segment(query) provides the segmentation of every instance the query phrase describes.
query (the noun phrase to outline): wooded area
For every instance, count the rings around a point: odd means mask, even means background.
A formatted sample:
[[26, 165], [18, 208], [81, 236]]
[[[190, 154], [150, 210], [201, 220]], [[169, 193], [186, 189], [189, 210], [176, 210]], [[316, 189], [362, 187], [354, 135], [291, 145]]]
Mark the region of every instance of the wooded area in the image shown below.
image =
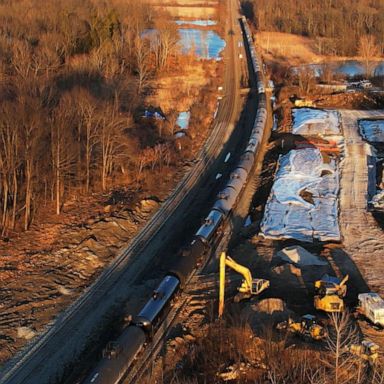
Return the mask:
[[242, 0], [242, 4], [247, 17], [254, 21], [256, 28], [261, 31], [276, 31], [303, 35], [316, 39], [318, 54], [354, 56], [358, 54], [359, 41], [364, 36], [368, 35], [375, 39], [380, 54], [384, 54], [384, 0], [326, 0], [322, 1], [314, 0]]
[[[170, 59], [177, 55], [178, 36], [175, 24], [158, 11], [137, 0], [111, 1], [87, 0], [83, 1], [3, 0], [0, 4], [0, 200], [1, 207], [0, 223], [2, 235], [18, 226], [28, 229], [35, 215], [43, 205], [55, 203], [55, 210], [58, 215], [69, 192], [86, 193], [107, 188], [116, 175], [124, 175], [139, 167], [136, 160], [140, 158], [140, 167], [151, 166], [168, 158], [166, 144], [158, 143], [154, 149], [147, 149], [133, 116], [141, 105], [150, 81], [166, 70]], [[149, 40], [142, 33], [147, 28], [156, 28], [156, 35]], [[151, 153], [151, 159], [147, 161], [146, 153]]]

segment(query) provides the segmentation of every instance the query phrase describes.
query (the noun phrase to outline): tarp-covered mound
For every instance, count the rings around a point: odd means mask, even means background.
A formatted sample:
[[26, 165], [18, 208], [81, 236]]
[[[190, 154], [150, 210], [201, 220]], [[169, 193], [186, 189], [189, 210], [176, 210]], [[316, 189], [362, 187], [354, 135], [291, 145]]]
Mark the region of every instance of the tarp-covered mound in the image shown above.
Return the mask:
[[322, 136], [331, 135], [340, 135], [339, 122], [339, 116], [338, 111], [310, 108], [294, 108], [292, 111], [292, 118], [293, 124], [292, 129], [292, 133], [305, 136], [313, 136], [318, 135]]
[[384, 119], [380, 119], [382, 120], [360, 120], [359, 123], [359, 127], [361, 136], [366, 140], [370, 142], [373, 142], [384, 143]]
[[324, 163], [320, 151], [316, 148], [306, 148], [308, 149], [292, 150], [287, 154], [280, 157], [278, 170], [275, 177], [275, 181], [268, 200], [261, 225], [261, 234], [265, 237], [275, 239], [293, 238], [302, 241], [311, 242], [315, 239], [322, 241], [340, 240], [340, 233], [338, 223], [338, 206], [337, 197], [339, 189], [339, 176], [336, 162], [332, 160], [328, 165]]
[[290, 246], [292, 247], [287, 247], [278, 252], [276, 256], [283, 261], [294, 264], [300, 267], [303, 266], [323, 266], [328, 265], [327, 261], [322, 259], [319, 257], [309, 252], [301, 246]]

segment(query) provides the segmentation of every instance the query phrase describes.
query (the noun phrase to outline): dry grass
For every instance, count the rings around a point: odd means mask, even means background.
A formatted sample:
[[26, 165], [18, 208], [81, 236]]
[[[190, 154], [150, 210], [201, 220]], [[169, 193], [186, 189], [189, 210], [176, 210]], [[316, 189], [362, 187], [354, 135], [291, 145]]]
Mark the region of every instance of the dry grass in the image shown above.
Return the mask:
[[256, 36], [258, 45], [262, 48], [265, 58], [270, 61], [274, 61], [277, 60], [282, 61], [289, 65], [296, 65], [319, 62], [323, 60], [324, 56], [318, 55], [316, 52], [315, 41], [312, 39], [292, 34], [276, 32], [259, 32]]

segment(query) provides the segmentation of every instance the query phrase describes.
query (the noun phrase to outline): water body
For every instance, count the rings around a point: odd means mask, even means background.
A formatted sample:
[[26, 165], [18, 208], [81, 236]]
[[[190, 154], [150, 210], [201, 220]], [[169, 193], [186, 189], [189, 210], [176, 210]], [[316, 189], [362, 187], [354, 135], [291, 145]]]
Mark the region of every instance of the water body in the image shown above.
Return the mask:
[[226, 44], [224, 40], [215, 32], [210, 30], [204, 30], [189, 28], [179, 30], [180, 38], [180, 43], [182, 48], [182, 52], [186, 54], [194, 50], [194, 52], [199, 58], [206, 59], [210, 59], [219, 60], [221, 59], [220, 55], [224, 48]]
[[[195, 28], [181, 28], [178, 30], [180, 37], [179, 43], [183, 54], [188, 54], [193, 50], [198, 58], [212, 60], [221, 60], [221, 53], [225, 47], [226, 43], [215, 31]], [[146, 29], [140, 36], [151, 39], [155, 37], [157, 32], [155, 29]], [[202, 22], [202, 20], [197, 20], [197, 22]], [[207, 20], [204, 22], [209, 22], [212, 20]]]
[[217, 22], [212, 20], [190, 20], [192, 21], [184, 20], [179, 20], [175, 22], [178, 25], [186, 25], [205, 26], [212, 26], [217, 25]]
[[[346, 61], [336, 62], [332, 62], [325, 64], [313, 64], [305, 65], [298, 67], [293, 67], [292, 70], [295, 74], [301, 69], [309, 68], [314, 72], [315, 76], [320, 77], [322, 74], [325, 68], [329, 68], [333, 73], [345, 76], [351, 78], [358, 76], [365, 76], [365, 66], [363, 62], [355, 60], [348, 60]], [[377, 62], [373, 62], [371, 68], [374, 76], [384, 76], [384, 61], [379, 61]]]
[[180, 112], [176, 121], [176, 125], [177, 125], [182, 129], [187, 129], [189, 125], [190, 117], [190, 112], [188, 111], [184, 112]]

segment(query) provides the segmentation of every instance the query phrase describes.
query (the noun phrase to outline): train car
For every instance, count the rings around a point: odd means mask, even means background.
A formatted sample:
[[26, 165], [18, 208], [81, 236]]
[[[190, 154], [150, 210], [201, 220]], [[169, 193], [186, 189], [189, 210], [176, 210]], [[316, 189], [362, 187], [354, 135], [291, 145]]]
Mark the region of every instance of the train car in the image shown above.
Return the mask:
[[115, 342], [110, 342], [104, 350], [102, 358], [96, 367], [83, 382], [83, 384], [116, 384], [120, 383], [129, 368], [138, 356], [146, 342], [146, 334], [141, 328], [134, 326], [128, 326], [121, 335]]
[[226, 187], [218, 194], [218, 198], [216, 201], [213, 206], [213, 209], [222, 212], [225, 217], [230, 213], [234, 206], [237, 200], [237, 198], [240, 192], [235, 189], [231, 187]]
[[168, 274], [161, 282], [157, 289], [153, 291], [152, 296], [137, 316], [134, 318], [133, 323], [144, 330], [151, 335], [159, 322], [161, 322], [167, 313], [170, 307], [170, 302], [175, 295], [179, 288], [180, 282], [178, 278]]
[[196, 266], [200, 264], [204, 256], [210, 249], [209, 244], [205, 239], [199, 236], [195, 236], [195, 237], [186, 249], [181, 252], [180, 256], [174, 266], [169, 270], [168, 274], [174, 276], [178, 278], [180, 282], [180, 287], [182, 290], [192, 272]]
[[224, 213], [213, 206], [213, 208], [205, 219], [204, 224], [200, 227], [195, 236], [199, 238], [203, 241], [207, 243], [209, 243], [215, 232], [222, 222], [223, 221]]

